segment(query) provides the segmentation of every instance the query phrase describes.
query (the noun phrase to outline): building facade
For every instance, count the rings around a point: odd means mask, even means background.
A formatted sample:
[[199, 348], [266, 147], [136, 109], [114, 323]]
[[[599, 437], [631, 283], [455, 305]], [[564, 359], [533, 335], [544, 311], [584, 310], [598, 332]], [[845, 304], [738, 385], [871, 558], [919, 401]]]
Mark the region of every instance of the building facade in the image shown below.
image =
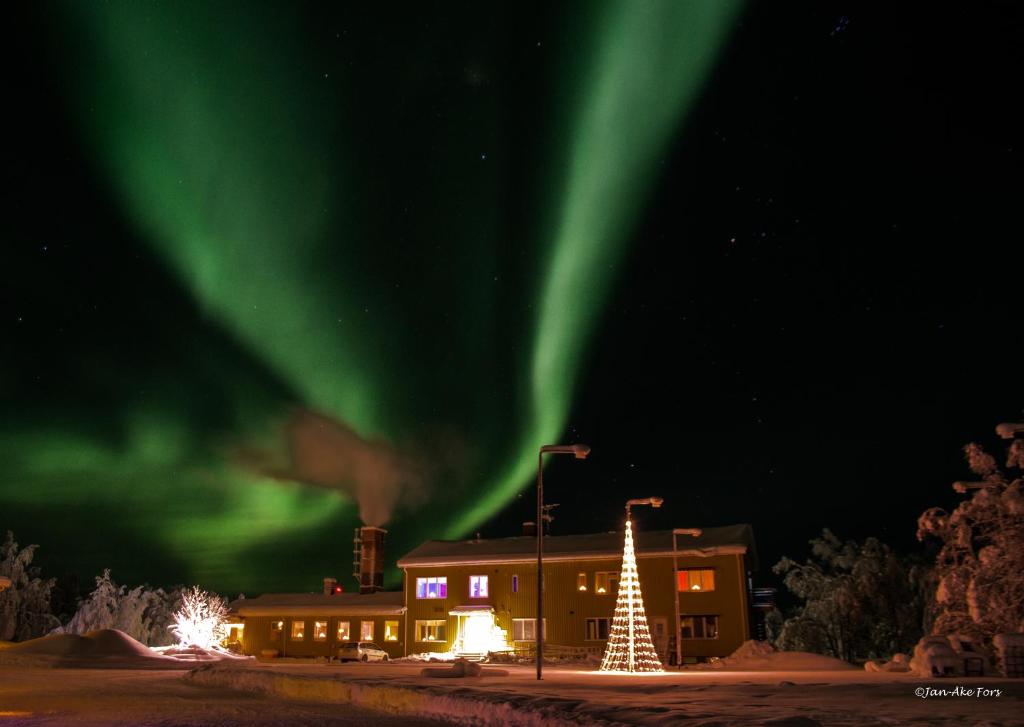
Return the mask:
[[[407, 607], [405, 640], [411, 652], [450, 651], [473, 654], [502, 647], [528, 650], [535, 639], [537, 592], [535, 536], [463, 541], [428, 541], [400, 559], [397, 564], [404, 570], [404, 601]], [[746, 525], [704, 529], [698, 538], [678, 536], [678, 548], [673, 555], [672, 531], [640, 532], [635, 537], [638, 573], [646, 612], [655, 647], [664, 663], [674, 662], [676, 595], [678, 590], [681, 642], [684, 662], [729, 655], [751, 636], [750, 573], [756, 565], [751, 528]], [[622, 560], [623, 533], [545, 537], [545, 643], [558, 650], [603, 652], [613, 615]]]
[[405, 611], [402, 592], [381, 592], [372, 593], [306, 594], [266, 594], [257, 598], [241, 599], [230, 603], [230, 609], [241, 622], [240, 632], [236, 636], [245, 654], [270, 657], [321, 658], [337, 657], [340, 646], [345, 642], [356, 641], [372, 642], [388, 653], [389, 657], [396, 658], [408, 654], [405, 639]]
[[[334, 579], [325, 579], [324, 593], [274, 594], [232, 602], [231, 609], [242, 624], [237, 635], [245, 654], [288, 657], [334, 657], [344, 641], [373, 641], [393, 658], [415, 653], [452, 651], [470, 656], [496, 651], [530, 651], [535, 639], [537, 598], [536, 536], [460, 541], [427, 541], [397, 561], [404, 574], [402, 591], [379, 591], [374, 578], [360, 578], [362, 593], [335, 593]], [[727, 656], [752, 636], [750, 576], [756, 565], [752, 532], [748, 524], [703, 529], [699, 537], [678, 536], [674, 547], [672, 531], [636, 532], [634, 539], [638, 573], [647, 618], [655, 648], [665, 665], [675, 663], [676, 601], [678, 595], [678, 626], [684, 663]], [[603, 653], [614, 613], [623, 553], [623, 532], [544, 537], [545, 643], [549, 653]], [[373, 571], [382, 568], [383, 541], [381, 532], [363, 534], [363, 540], [374, 537]], [[365, 541], [360, 562], [367, 561]]]

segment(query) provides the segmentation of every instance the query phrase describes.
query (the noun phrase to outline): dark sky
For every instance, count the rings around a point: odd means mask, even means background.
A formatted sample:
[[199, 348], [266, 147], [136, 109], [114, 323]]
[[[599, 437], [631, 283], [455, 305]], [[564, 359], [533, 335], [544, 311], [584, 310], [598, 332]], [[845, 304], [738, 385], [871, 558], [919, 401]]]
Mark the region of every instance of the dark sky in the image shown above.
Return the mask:
[[[639, 528], [753, 523], [763, 566], [806, 552], [805, 542], [827, 526], [843, 537], [878, 536], [904, 551], [914, 548], [915, 517], [927, 507], [955, 501], [948, 484], [965, 473], [959, 448], [970, 440], [995, 445], [994, 424], [1023, 417], [1022, 252], [1019, 228], [1021, 13], [1015, 2], [988, 2], [957, 8], [754, 2], [736, 10], [689, 14], [653, 4], [655, 17], [631, 22], [627, 5], [476, 5], [277, 7], [183, 4], [18, 7], [7, 47], [7, 230], [0, 273], [3, 338], [0, 349], [0, 527], [43, 546], [37, 558], [50, 572], [89, 575], [111, 565], [120, 581], [168, 584], [192, 579], [224, 590], [313, 589], [323, 574], [347, 575], [350, 532], [359, 521], [345, 491], [388, 491], [397, 500], [388, 547], [394, 557], [426, 538], [513, 534], [534, 515], [530, 470], [540, 440], [584, 441], [594, 449], [587, 462], [552, 461], [545, 478], [559, 533], [614, 529], [626, 498], [661, 494], [665, 508], [638, 513]], [[369, 462], [370, 474], [341, 473], [337, 483], [302, 484], [297, 470], [266, 477], [283, 446], [278, 427], [297, 408], [323, 412], [356, 437], [337, 467]]]

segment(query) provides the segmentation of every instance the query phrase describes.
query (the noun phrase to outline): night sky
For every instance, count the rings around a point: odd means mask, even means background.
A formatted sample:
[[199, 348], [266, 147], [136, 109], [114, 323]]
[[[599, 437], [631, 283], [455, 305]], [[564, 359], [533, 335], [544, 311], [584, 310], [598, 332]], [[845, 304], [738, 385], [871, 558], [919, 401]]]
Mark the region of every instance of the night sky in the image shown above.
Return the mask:
[[514, 535], [532, 512], [537, 447], [548, 442], [587, 442], [594, 450], [586, 462], [555, 458], [544, 476], [556, 534], [615, 529], [627, 498], [661, 494], [665, 507], [636, 511], [638, 528], [753, 524], [764, 571], [783, 554], [800, 557], [823, 526], [846, 538], [873, 535], [909, 552], [920, 511], [956, 501], [949, 482], [966, 474], [959, 447], [971, 440], [997, 446], [994, 424], [1024, 416], [1020, 202], [1022, 13], [1012, 1], [953, 8], [714, 2], [353, 4], [53, 3], [13, 7], [5, 63], [7, 195], [0, 284], [0, 527], [42, 546], [36, 557], [48, 574], [89, 577], [110, 566], [119, 582], [167, 585], [188, 581], [224, 591], [313, 590], [325, 574], [349, 579], [352, 529], [362, 519], [385, 524], [392, 559], [428, 538]]

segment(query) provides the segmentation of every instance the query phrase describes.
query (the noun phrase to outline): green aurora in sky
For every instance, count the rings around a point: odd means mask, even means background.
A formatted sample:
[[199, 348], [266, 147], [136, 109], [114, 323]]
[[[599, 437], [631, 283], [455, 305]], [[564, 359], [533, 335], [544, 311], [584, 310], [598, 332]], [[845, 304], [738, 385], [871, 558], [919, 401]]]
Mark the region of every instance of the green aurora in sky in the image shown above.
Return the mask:
[[[317, 31], [344, 45], [361, 42], [292, 17], [284, 7], [167, 3], [68, 4], [55, 25], [67, 74], [65, 96], [101, 179], [146, 252], [160, 263], [197, 312], [193, 324], [164, 332], [165, 351], [149, 360], [111, 350], [90, 363], [118, 385], [95, 382], [41, 407], [28, 424], [0, 432], [0, 453], [12, 464], [0, 478], [0, 505], [111, 545], [98, 563], [68, 554], [67, 563], [88, 573], [112, 564], [121, 580], [192, 580], [227, 591], [309, 587], [331, 567], [345, 566], [356, 506], [342, 491], [260, 474], [238, 462], [237, 450], [276, 446], [281, 419], [296, 405], [322, 413], [421, 464], [423, 482], [394, 511], [391, 556], [427, 538], [460, 538], [505, 506], [532, 481], [538, 446], [562, 439], [576, 384], [603, 308], [664, 154], [679, 133], [739, 12], [736, 1], [583, 3], [570, 23], [575, 40], [546, 53], [532, 113], [516, 112], [533, 144], [526, 163], [501, 152], [503, 140], [515, 135], [497, 97], [507, 75], [498, 61], [480, 60], [488, 88], [478, 93], [473, 75], [464, 96], [436, 90], [446, 117], [406, 136], [396, 119], [407, 106], [432, 107], [421, 68], [454, 66], [427, 40], [416, 38], [395, 78], [383, 78], [396, 61], [382, 52], [367, 61], [302, 40]], [[125, 550], [134, 541], [161, 555], [146, 565]], [[523, 200], [531, 221], [509, 221], [509, 198]], [[425, 507], [431, 518], [409, 516], [412, 505]]]

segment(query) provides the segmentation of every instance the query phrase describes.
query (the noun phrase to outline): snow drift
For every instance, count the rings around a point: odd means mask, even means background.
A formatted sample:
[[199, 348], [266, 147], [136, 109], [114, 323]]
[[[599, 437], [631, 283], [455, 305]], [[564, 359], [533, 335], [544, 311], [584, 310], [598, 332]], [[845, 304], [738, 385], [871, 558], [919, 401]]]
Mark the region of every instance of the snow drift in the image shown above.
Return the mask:
[[814, 653], [794, 651], [778, 651], [767, 642], [748, 640], [741, 645], [732, 655], [700, 667], [736, 671], [845, 671], [855, 669], [852, 665], [836, 658]]
[[175, 650], [171, 647], [165, 647], [165, 653], [159, 653], [139, 642], [124, 632], [114, 629], [99, 629], [82, 635], [72, 634], [54, 634], [23, 642], [10, 645], [0, 651], [0, 663], [18, 664], [30, 666], [176, 669], [191, 669], [197, 661], [215, 661], [227, 658], [239, 658], [205, 650], [200, 653], [195, 649]]

